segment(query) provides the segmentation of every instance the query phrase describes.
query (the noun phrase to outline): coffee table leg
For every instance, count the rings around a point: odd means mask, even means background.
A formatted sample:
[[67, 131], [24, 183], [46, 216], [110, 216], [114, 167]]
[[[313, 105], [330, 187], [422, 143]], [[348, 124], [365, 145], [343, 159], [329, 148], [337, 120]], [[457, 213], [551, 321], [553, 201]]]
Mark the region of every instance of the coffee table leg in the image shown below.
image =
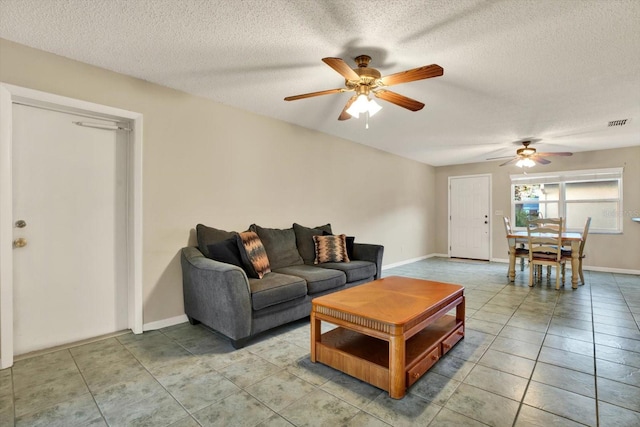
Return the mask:
[[465, 321], [465, 299], [463, 295], [463, 299], [462, 301], [456, 308], [456, 320], [461, 321], [464, 325]]
[[316, 343], [320, 341], [321, 329], [321, 321], [317, 319], [314, 312], [312, 311], [310, 316], [311, 322], [311, 341], [310, 358], [311, 362], [316, 362]]
[[403, 335], [391, 335], [389, 345], [389, 369], [390, 381], [389, 394], [391, 398], [398, 399], [404, 397], [406, 390], [405, 359], [405, 341]]

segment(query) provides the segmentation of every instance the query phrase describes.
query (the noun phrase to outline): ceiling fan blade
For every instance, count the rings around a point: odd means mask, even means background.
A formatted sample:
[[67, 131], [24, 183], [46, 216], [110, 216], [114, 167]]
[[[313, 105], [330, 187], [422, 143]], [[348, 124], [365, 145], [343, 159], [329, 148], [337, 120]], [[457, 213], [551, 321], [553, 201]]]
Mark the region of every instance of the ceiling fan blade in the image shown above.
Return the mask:
[[384, 90], [379, 90], [374, 93], [376, 97], [412, 111], [417, 111], [422, 109], [425, 104], [394, 92], [382, 89]]
[[548, 160], [543, 158], [538, 156], [536, 156], [530, 157], [537, 163], [543, 165], [549, 164], [552, 163]]
[[513, 162], [520, 159], [518, 158], [520, 157], [515, 157], [511, 159], [506, 162], [503, 163], [498, 166], [504, 166]]
[[342, 121], [347, 120], [351, 118], [351, 116], [347, 111], [353, 103], [357, 98], [357, 95], [354, 95], [348, 100], [339, 117], [338, 120]]
[[546, 156], [544, 157], [553, 156], [572, 156], [573, 153], [569, 152], [550, 152], [546, 153], [538, 153], [535, 155], [540, 156]]
[[324, 62], [340, 74], [347, 80], [359, 80], [360, 76], [346, 63], [340, 58], [334, 58], [328, 57], [330, 58], [323, 58], [322, 61]]
[[388, 86], [435, 77], [442, 76], [443, 74], [443, 68], [435, 64], [433, 64], [409, 70], [382, 77], [381, 81], [383, 85]]
[[286, 101], [290, 101], [307, 98], [318, 96], [331, 94], [344, 92], [348, 90], [345, 89], [333, 89], [329, 90], [321, 91], [286, 97], [283, 99]]
[[513, 158], [513, 156], [499, 156], [501, 157], [496, 157], [488, 158], [485, 160], [498, 160], [502, 159]]

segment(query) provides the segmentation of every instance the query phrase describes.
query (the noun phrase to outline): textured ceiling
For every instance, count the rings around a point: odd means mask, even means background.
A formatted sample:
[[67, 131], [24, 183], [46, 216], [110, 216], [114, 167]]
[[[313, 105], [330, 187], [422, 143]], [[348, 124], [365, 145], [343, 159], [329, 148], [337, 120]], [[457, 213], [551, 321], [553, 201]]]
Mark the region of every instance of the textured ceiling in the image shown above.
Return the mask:
[[[371, 146], [435, 166], [483, 161], [489, 157], [511, 155], [517, 148], [514, 141], [535, 137], [538, 151], [582, 151], [640, 145], [640, 1], [588, 0], [412, 0], [308, 0], [0, 0], [0, 37], [43, 50], [194, 94], [236, 107]], [[384, 109], [371, 119], [369, 130], [362, 119], [336, 120], [351, 93], [343, 93], [289, 102], [282, 101], [285, 96], [343, 87], [345, 79], [321, 61], [322, 57], [340, 57], [354, 67], [353, 58], [365, 53], [373, 58], [370, 65], [385, 75], [433, 63], [443, 66], [445, 76], [393, 86], [394, 91], [426, 103], [425, 109], [414, 113], [381, 100]], [[609, 120], [632, 119], [623, 127], [607, 128]]]

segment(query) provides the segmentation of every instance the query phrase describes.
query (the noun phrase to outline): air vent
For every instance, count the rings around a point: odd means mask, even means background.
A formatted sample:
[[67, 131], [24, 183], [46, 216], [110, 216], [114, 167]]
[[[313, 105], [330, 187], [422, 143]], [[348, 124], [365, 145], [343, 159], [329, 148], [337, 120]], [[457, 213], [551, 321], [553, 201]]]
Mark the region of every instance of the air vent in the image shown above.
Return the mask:
[[608, 123], [608, 127], [618, 126], [622, 126], [626, 124], [628, 120], [629, 119], [622, 119], [624, 120], [619, 120], [609, 121]]

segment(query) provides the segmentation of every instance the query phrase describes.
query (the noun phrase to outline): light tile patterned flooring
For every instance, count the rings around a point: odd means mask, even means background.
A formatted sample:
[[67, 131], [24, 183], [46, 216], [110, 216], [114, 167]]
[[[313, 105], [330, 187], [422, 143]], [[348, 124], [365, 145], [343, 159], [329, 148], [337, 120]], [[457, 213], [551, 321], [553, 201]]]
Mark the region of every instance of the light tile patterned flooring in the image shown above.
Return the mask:
[[198, 426], [483, 426], [640, 426], [640, 276], [585, 271], [586, 284], [573, 291], [569, 285], [556, 292], [554, 280], [528, 288], [526, 272], [519, 272], [515, 284], [507, 283], [506, 264], [456, 261], [436, 257], [385, 271], [385, 275], [402, 275], [462, 284], [466, 287], [467, 335], [399, 400], [390, 399], [387, 393], [323, 365], [310, 363], [308, 318], [268, 332], [242, 350], [234, 351], [228, 341], [202, 327], [183, 324], [138, 335], [129, 334], [17, 361], [13, 368], [0, 371], [0, 425], [5, 426]]

